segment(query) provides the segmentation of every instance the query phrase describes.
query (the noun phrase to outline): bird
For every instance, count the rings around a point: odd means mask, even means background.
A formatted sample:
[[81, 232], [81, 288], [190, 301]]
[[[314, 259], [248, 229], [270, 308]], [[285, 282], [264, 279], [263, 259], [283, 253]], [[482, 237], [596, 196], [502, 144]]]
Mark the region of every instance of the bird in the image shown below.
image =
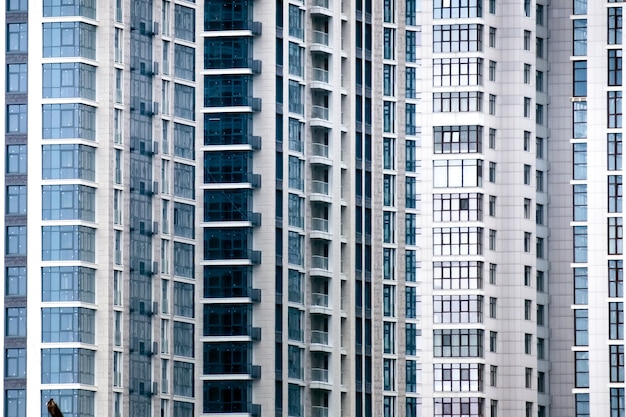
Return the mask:
[[50, 398], [47, 403], [47, 408], [49, 413], [51, 417], [63, 417], [63, 415], [61, 411], [56, 403], [53, 398]]

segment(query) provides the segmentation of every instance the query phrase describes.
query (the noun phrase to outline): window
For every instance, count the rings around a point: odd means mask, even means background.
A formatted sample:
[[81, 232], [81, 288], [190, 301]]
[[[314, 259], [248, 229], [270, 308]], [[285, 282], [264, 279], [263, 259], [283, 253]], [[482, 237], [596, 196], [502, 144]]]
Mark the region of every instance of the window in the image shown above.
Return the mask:
[[573, 56], [582, 56], [587, 55], [587, 19], [577, 19], [573, 21]]
[[483, 96], [482, 92], [473, 92], [449, 92], [433, 93], [433, 112], [467, 112], [482, 111], [482, 106]]
[[524, 14], [526, 17], [530, 17], [531, 13], [531, 0], [524, 0]]
[[539, 37], [537, 37], [536, 40], [536, 57], [539, 58], [544, 58], [544, 39]]
[[622, 223], [623, 221], [622, 217], [608, 217], [608, 254], [615, 255], [623, 253], [623, 227]]
[[587, 0], [575, 0], [573, 1], [574, 5], [574, 14], [577, 15], [582, 15], [587, 14]]
[[609, 345], [610, 362], [610, 382], [624, 382], [624, 345]]
[[475, 329], [435, 329], [433, 332], [433, 353], [434, 357], [483, 357], [483, 330]]
[[[26, 417], [26, 389], [5, 389], [5, 403], [6, 417]], [[12, 1], [16, 3], [16, 0]]]
[[523, 107], [523, 114], [525, 118], [530, 118], [531, 116], [531, 102], [532, 102], [531, 98], [525, 97], [524, 96]]
[[71, 139], [78, 138], [92, 140], [96, 140], [96, 108], [94, 107], [82, 104], [43, 104], [43, 139]]
[[532, 368], [525, 368], [525, 387], [528, 388], [532, 388], [532, 376], [533, 372]]
[[536, 85], [536, 91], [539, 92], [544, 92], [544, 72], [542, 71], [536, 71], [536, 79], [535, 77]]
[[433, 296], [433, 323], [482, 323], [483, 319], [482, 315], [483, 309], [483, 297], [476, 295], [446, 295], [444, 296]]
[[622, 49], [608, 49], [608, 86], [622, 86]]
[[527, 152], [530, 152], [530, 144], [531, 132], [527, 131], [524, 131], [523, 134], [523, 150]]
[[483, 126], [436, 126], [433, 128], [434, 134], [434, 154], [449, 153], [471, 153], [482, 152], [482, 146]]
[[531, 285], [532, 266], [524, 266], [524, 285], [528, 287]]
[[543, 360], [546, 358], [545, 353], [546, 352], [545, 339], [541, 338], [537, 338], [537, 357], [539, 360]]
[[7, 38], [6, 43], [6, 51], [10, 53], [23, 53], [28, 52], [28, 23], [8, 23], [6, 31]]
[[5, 378], [26, 378], [26, 349], [22, 348], [7, 348], [5, 351]]
[[490, 332], [489, 342], [490, 352], [497, 352], [497, 332], [491, 331]]
[[524, 30], [523, 41], [524, 50], [529, 51], [530, 51], [531, 39], [531, 32], [527, 30]]
[[92, 59], [96, 59], [96, 27], [82, 22], [56, 22], [52, 23], [43, 23], [43, 57], [82, 57]]
[[622, 91], [610, 91], [607, 93], [608, 107], [608, 128], [622, 128]]
[[455, 227], [451, 228], [433, 228], [433, 254], [436, 256], [461, 255], [478, 255], [482, 254], [482, 228], [470, 227]]
[[[433, 52], [478, 52], [482, 51], [482, 36], [483, 26], [479, 24], [456, 24], [452, 25], [433, 25]], [[386, 56], [383, 57], [387, 59], [393, 59]]]
[[544, 223], [544, 205], [540, 204], [537, 204], [536, 207], [536, 224], [539, 225], [543, 225]]
[[489, 61], [489, 81], [491, 81], [495, 82], [496, 80], [496, 71], [497, 63], [494, 61]]
[[491, 14], [495, 14], [496, 12], [496, 0], [489, 0], [489, 13]]
[[496, 249], [497, 235], [497, 231], [492, 229], [490, 229], [489, 232], [489, 248], [490, 250], [495, 251]]
[[611, 417], [623, 417], [625, 408], [626, 408], [626, 404], [624, 398], [625, 388], [610, 388], [610, 399]]
[[27, 11], [28, 9], [28, 1], [26, 0], [8, 0], [6, 6], [6, 11], [11, 12], [16, 12]]
[[483, 364], [454, 363], [433, 363], [434, 383], [433, 389], [437, 392], [477, 392], [482, 390], [483, 370]]
[[539, 393], [545, 393], [546, 389], [546, 381], [545, 372], [544, 372], [539, 371], [538, 374], [537, 385], [537, 389]]
[[543, 159], [544, 155], [544, 139], [540, 137], [536, 137], [536, 158], [539, 159]]
[[607, 26], [608, 34], [608, 44], [622, 44], [622, 7], [609, 7], [608, 10], [608, 22]]
[[573, 95], [576, 97], [583, 97], [587, 95], [587, 61], [573, 61], [573, 73], [574, 77], [573, 84]]
[[524, 238], [523, 242], [524, 248], [524, 252], [529, 253], [530, 253], [531, 249], [531, 242], [532, 234], [528, 232], [524, 232]]
[[587, 136], [587, 101], [574, 101], [573, 104], [573, 137], [577, 139], [586, 138]]
[[489, 27], [489, 47], [494, 48], [496, 47], [496, 37], [497, 29], [493, 27]]
[[5, 337], [26, 337], [26, 308], [22, 307], [9, 307], [5, 309]]
[[23, 134], [27, 133], [27, 104], [10, 104], [6, 106], [6, 134]]
[[525, 63], [524, 65], [523, 76], [524, 84], [530, 84], [531, 82], [531, 68], [532, 68], [531, 64], [529, 64]]
[[583, 180], [587, 179], [587, 143], [573, 143], [573, 180]]
[[88, 262], [95, 262], [95, 229], [84, 226], [46, 226], [42, 227], [42, 260], [52, 261], [65, 260], [80, 260]]
[[15, 255], [19, 255], [21, 256], [26, 255], [27, 247], [26, 243], [27, 241], [26, 226], [6, 226], [5, 249], [5, 254], [8, 256]]
[[[43, 64], [43, 98], [84, 98], [94, 100], [96, 85], [95, 74], [96, 68], [90, 65], [75, 63], [55, 63], [53, 64]], [[118, 75], [118, 70], [116, 70], [116, 89], [119, 84], [120, 93], [117, 102], [121, 102], [121, 79]]]
[[451, 410], [458, 410], [459, 414], [463, 409], [463, 417], [474, 417], [483, 416], [483, 398], [467, 397], [460, 398], [456, 397], [444, 397], [442, 398], [434, 398], [434, 417], [439, 417], [450, 416]]
[[537, 291], [540, 292], [544, 292], [545, 276], [544, 271], [537, 271], [536, 279], [536, 283]]
[[622, 213], [622, 175], [608, 175], [608, 213]]
[[588, 346], [588, 309], [574, 309], [575, 339], [575, 346]]
[[532, 302], [533, 301], [525, 299], [527, 300], [524, 300], [524, 319], [527, 320], [531, 320], [532, 304]]
[[490, 284], [495, 285], [496, 285], [497, 281], [497, 265], [495, 264], [490, 263], [489, 266], [489, 280]]
[[466, 159], [464, 160], [437, 160], [433, 161], [434, 169], [433, 181], [436, 188], [443, 187], [471, 187], [482, 186], [482, 160], [472, 160]]
[[26, 267], [5, 267], [5, 296], [9, 297], [12, 296], [26, 296], [27, 277], [26, 272]]
[[496, 163], [494, 162], [489, 162], [489, 182], [495, 183], [496, 181]]
[[70, 383], [87, 384], [94, 385], [95, 361], [95, 353], [93, 350], [64, 348], [63, 349], [55, 348], [53, 349], [42, 349], [41, 352], [42, 383], [51, 384]]
[[494, 217], [496, 214], [496, 205], [497, 197], [495, 196], [489, 196], [489, 216], [490, 216]]
[[541, 125], [545, 124], [544, 123], [544, 105], [542, 104], [536, 104], [536, 124]]
[[44, 185], [42, 188], [42, 220], [78, 220], [95, 221], [95, 188], [80, 185]]
[[490, 318], [496, 318], [497, 316], [497, 298], [491, 297], [489, 299], [489, 314]]
[[583, 351], [576, 351], [575, 354], [575, 388], [589, 388], [589, 352]]
[[608, 269], [609, 277], [608, 275], [609, 287], [609, 297], [623, 297], [623, 261], [619, 260], [608, 260]]
[[545, 243], [544, 242], [544, 238], [540, 237], [539, 236], [536, 240], [536, 254], [537, 258], [542, 259], [545, 257], [544, 250]]
[[5, 214], [10, 215], [25, 215], [27, 211], [27, 191], [26, 186], [6, 186], [6, 201]]
[[574, 221], [587, 221], [587, 184], [577, 184], [573, 186], [573, 191]]
[[489, 148], [491, 149], [495, 149], [496, 147], [496, 129], [490, 128], [489, 131]]
[[441, 58], [433, 60], [433, 84], [435, 87], [448, 86], [471, 86], [482, 85], [483, 63], [483, 58]]
[[433, 262], [433, 289], [478, 289], [482, 288], [482, 282], [483, 266], [482, 262], [472, 261], [447, 261], [443, 262]]
[[543, 192], [544, 190], [544, 172], [540, 170], [537, 170], [536, 173], [536, 188], [538, 192]]
[[536, 24], [539, 25], [543, 26], [544, 24], [544, 6], [541, 4], [536, 4]]
[[491, 94], [489, 96], [489, 114], [491, 115], [495, 115], [496, 113], [496, 96]]
[[[523, 181], [524, 181], [524, 185], [530, 185], [531, 183], [531, 166], [525, 164], [523, 168], [523, 172], [524, 176]], [[530, 213], [530, 205], [529, 207], [529, 213]], [[530, 214], [528, 216], [527, 218], [530, 218]]]
[[622, 169], [622, 133], [607, 133], [607, 167], [610, 171]]
[[27, 64], [7, 64], [6, 87], [6, 93], [27, 93]]
[[406, 63], [414, 63], [418, 62], [418, 53], [417, 55], [418, 48], [421, 44], [421, 32], [408, 30], [405, 32], [406, 42]]

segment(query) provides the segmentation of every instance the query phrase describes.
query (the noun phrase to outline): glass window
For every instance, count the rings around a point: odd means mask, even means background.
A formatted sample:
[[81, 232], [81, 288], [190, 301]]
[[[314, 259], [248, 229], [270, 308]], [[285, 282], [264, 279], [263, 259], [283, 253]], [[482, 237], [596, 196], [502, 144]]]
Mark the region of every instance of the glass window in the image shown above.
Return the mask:
[[609, 7], [608, 10], [608, 21], [607, 25], [608, 33], [608, 44], [622, 44], [622, 7]]
[[80, 260], [88, 262], [95, 262], [95, 229], [83, 226], [46, 226], [42, 227], [42, 260]]
[[51, 23], [43, 23], [43, 57], [82, 57], [92, 59], [96, 59], [96, 27], [82, 22], [55, 22]]
[[573, 95], [577, 97], [583, 97], [587, 95], [587, 61], [573, 61], [573, 72], [574, 76], [573, 85]]
[[96, 0], [44, 0], [43, 5], [43, 17], [80, 16], [96, 19]]
[[17, 64], [7, 64], [6, 93], [27, 93], [27, 64]]
[[23, 134], [27, 133], [27, 104], [10, 104], [6, 106], [6, 134]]
[[587, 55], [587, 19], [577, 19], [573, 21], [574, 32], [573, 33], [573, 56], [582, 56]]
[[181, 39], [193, 42], [195, 41], [195, 9], [176, 4], [175, 8], [174, 31], [175, 37]]
[[5, 309], [5, 337], [26, 337], [26, 325], [27, 327], [26, 318], [26, 307], [9, 307]]
[[7, 26], [6, 33], [7, 37], [6, 42], [6, 51], [10, 53], [14, 52], [17, 53], [23, 53], [28, 52], [28, 23], [8, 23]]
[[[457, 24], [455, 25], [437, 25], [433, 26], [433, 52], [478, 52], [482, 51], [482, 39], [483, 25], [477, 24]], [[389, 57], [384, 57], [387, 59], [394, 59]]]
[[95, 221], [95, 189], [90, 187], [79, 185], [46, 185], [42, 187], [42, 220], [78, 220]]
[[5, 214], [10, 215], [25, 215], [27, 212], [27, 186], [6, 186], [6, 201]]

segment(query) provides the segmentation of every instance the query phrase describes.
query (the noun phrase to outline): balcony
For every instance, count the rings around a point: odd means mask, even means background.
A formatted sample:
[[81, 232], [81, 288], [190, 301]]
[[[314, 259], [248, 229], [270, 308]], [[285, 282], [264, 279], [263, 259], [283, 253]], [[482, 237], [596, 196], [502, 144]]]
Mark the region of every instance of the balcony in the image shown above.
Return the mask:
[[311, 268], [316, 269], [320, 269], [325, 271], [329, 271], [329, 260], [327, 256], [317, 255], [312, 255], [311, 258]]
[[329, 371], [328, 369], [316, 368], [312, 368], [311, 371], [311, 381], [314, 382], [318, 382], [327, 383], [329, 380]]
[[320, 406], [312, 406], [311, 413], [311, 417], [328, 417], [329, 415], [329, 411], [328, 407]]
[[329, 46], [329, 34], [325, 32], [316, 30], [314, 30], [313, 33], [312, 40], [313, 44], [318, 44], [324, 46]]
[[329, 229], [329, 220], [324, 218], [312, 218], [311, 221], [311, 230], [314, 231], [328, 233]]
[[332, 162], [329, 156], [329, 145], [322, 143], [315, 143], [315, 142], [311, 144], [311, 149], [309, 161], [312, 164], [320, 165], [324, 165], [329, 167], [332, 166]]
[[318, 344], [326, 346], [330, 345], [329, 344], [329, 338], [328, 333], [327, 331], [317, 330], [312, 330], [311, 333], [311, 343], [314, 344]]
[[312, 73], [312, 77], [310, 85], [311, 89], [317, 89], [324, 90], [329, 92], [333, 92], [333, 87], [329, 82], [330, 78], [329, 71], [321, 68], [313, 68]]
[[314, 306], [327, 308], [329, 305], [329, 296], [328, 294], [318, 293], [312, 293], [311, 298], [311, 304]]
[[312, 5], [311, 3], [310, 11], [312, 15], [320, 15], [330, 17], [332, 17], [332, 12], [330, 9], [331, 5], [330, 0], [313, 0]]
[[329, 109], [326, 107], [321, 106], [317, 105], [312, 105], [312, 110], [311, 117], [315, 119], [320, 119], [328, 121], [329, 119]]

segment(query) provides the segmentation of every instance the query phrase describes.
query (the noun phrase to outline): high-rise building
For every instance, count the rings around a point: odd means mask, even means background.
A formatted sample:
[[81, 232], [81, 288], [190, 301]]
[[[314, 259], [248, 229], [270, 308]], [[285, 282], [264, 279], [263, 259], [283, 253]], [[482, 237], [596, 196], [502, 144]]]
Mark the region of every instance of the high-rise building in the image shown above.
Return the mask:
[[0, 108], [4, 130], [2, 241], [4, 287], [1, 409], [5, 417], [47, 416], [46, 402], [53, 397], [66, 417], [267, 417], [625, 417], [622, 174], [622, 1], [607, 0], [6, 0], [0, 19], [6, 28], [0, 38], [5, 50], [0, 75], [5, 87]]

